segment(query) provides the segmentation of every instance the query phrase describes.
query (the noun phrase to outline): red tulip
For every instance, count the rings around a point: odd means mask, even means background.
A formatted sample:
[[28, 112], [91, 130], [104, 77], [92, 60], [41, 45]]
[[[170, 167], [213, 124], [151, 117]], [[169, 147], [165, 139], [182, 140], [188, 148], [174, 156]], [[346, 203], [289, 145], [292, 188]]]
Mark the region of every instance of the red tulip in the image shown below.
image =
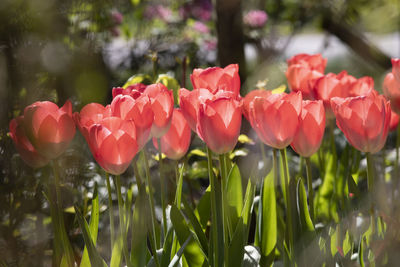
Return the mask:
[[325, 127], [325, 115], [324, 106], [322, 101], [303, 101], [301, 114], [299, 118], [299, 127], [297, 132], [290, 146], [300, 155], [304, 157], [309, 157], [316, 152], [319, 148], [321, 144], [324, 133]]
[[366, 76], [355, 80], [354, 82], [349, 85], [348, 91], [348, 95], [352, 97], [357, 96], [368, 95], [373, 89], [374, 91], [374, 81], [372, 77]]
[[241, 102], [236, 99], [234, 93], [221, 91], [212, 99], [207, 99], [199, 105], [199, 109], [197, 115], [197, 132], [199, 136], [215, 154], [222, 154], [231, 151], [236, 145], [240, 131], [242, 114], [241, 106]]
[[259, 90], [253, 90], [248, 93], [244, 98], [243, 103], [243, 113], [245, 117], [249, 122], [250, 120], [249, 116], [250, 108], [250, 104], [254, 99], [256, 97], [266, 97], [270, 95], [271, 93], [271, 91], [258, 89]]
[[294, 92], [302, 92], [303, 97], [307, 99], [314, 99], [314, 95], [313, 91], [314, 85], [317, 79], [324, 75], [318, 71], [313, 70], [303, 65], [297, 64], [293, 65], [290, 65], [285, 73], [287, 78], [290, 89]]
[[213, 99], [213, 94], [209, 90], [205, 89], [197, 89], [190, 91], [182, 87], [179, 91], [179, 95], [181, 111], [189, 125], [191, 129], [195, 132], [197, 131], [197, 115], [200, 103], [203, 103], [207, 99]]
[[121, 95], [129, 95], [135, 99], [137, 98], [143, 93], [147, 86], [141, 83], [137, 83], [132, 85], [131, 85], [124, 89], [125, 88], [120, 87], [116, 87], [112, 89], [112, 95], [114, 99], [117, 95], [123, 94]]
[[336, 97], [347, 97], [347, 92], [343, 89], [343, 85], [337, 74], [328, 73], [317, 80], [314, 87], [315, 99], [322, 100], [325, 107], [326, 113], [329, 119], [334, 116], [334, 115], [331, 109], [330, 102], [331, 98]]
[[318, 71], [319, 72], [323, 74], [327, 63], [327, 59], [323, 58], [320, 54], [311, 55], [307, 54], [298, 54], [287, 60], [288, 66], [295, 65], [302, 65], [312, 70]]
[[214, 94], [220, 90], [228, 91], [232, 91], [238, 97], [240, 90], [240, 78], [238, 72], [240, 67], [236, 64], [232, 64], [223, 68], [215, 67], [204, 69], [194, 69], [190, 77], [192, 84], [194, 89], [202, 88], [207, 89]]
[[395, 113], [400, 114], [400, 83], [395, 77], [392, 73], [388, 73], [385, 77], [383, 85], [383, 91], [385, 96], [389, 101], [390, 99], [391, 107]]
[[113, 100], [111, 104], [111, 108], [113, 116], [119, 117], [125, 120], [131, 120], [135, 123], [136, 133], [137, 138], [138, 150], [141, 150], [145, 145], [149, 139], [150, 133], [152, 127], [154, 116], [150, 100], [148, 96], [143, 94], [139, 98], [135, 99], [128, 95], [117, 95]]
[[154, 119], [151, 131], [151, 135], [156, 138], [160, 138], [162, 136], [167, 132], [170, 126], [173, 112], [174, 102], [172, 91], [160, 83], [150, 85], [145, 89], [144, 94], [148, 96], [151, 100], [151, 104], [154, 116]]
[[[180, 109], [176, 108], [173, 113], [172, 119], [171, 126], [169, 130], [166, 134], [161, 137], [161, 147], [162, 151], [169, 159], [177, 160], [183, 157], [186, 153], [188, 149], [190, 144], [191, 134], [191, 130], [182, 113]], [[157, 139], [153, 138], [153, 143], [157, 150], [158, 148]]]
[[36, 102], [26, 107], [24, 111], [24, 115], [21, 119], [23, 123], [28, 138], [38, 153], [47, 158], [52, 159], [56, 158], [64, 152], [73, 138], [76, 130], [74, 122], [72, 118], [72, 105], [70, 101], [67, 101], [62, 108], [51, 102], [45, 101], [43, 102]]
[[391, 60], [392, 66], [392, 73], [397, 81], [400, 83], [400, 59], [396, 58], [392, 58]]
[[93, 124], [97, 123], [107, 117], [111, 117], [111, 108], [109, 104], [105, 107], [100, 104], [96, 103], [90, 103], [85, 106], [81, 109], [80, 113], [76, 112], [73, 115], [74, 120], [80, 131], [85, 138], [86, 139], [88, 139], [89, 129]]
[[41, 155], [37, 152], [35, 148], [29, 140], [25, 132], [23, 124], [23, 116], [19, 116], [19, 117], [10, 121], [9, 127], [10, 131], [9, 134], [12, 139], [17, 150], [23, 160], [30, 166], [34, 168], [44, 167], [49, 161], [49, 159]]
[[396, 113], [392, 111], [391, 114], [391, 118], [390, 122], [389, 131], [395, 131], [397, 128], [399, 123], [400, 117]]
[[90, 148], [95, 159], [104, 170], [114, 175], [118, 175], [122, 173], [127, 169], [138, 150], [138, 146], [136, 142], [136, 134], [135, 125], [132, 120], [126, 120], [116, 117], [108, 117], [92, 125], [89, 130], [89, 138], [87, 139]]
[[388, 133], [391, 116], [391, 112], [390, 103], [382, 96], [373, 91], [369, 95], [365, 96], [342, 98], [338, 98], [336, 97], [331, 100], [332, 109], [336, 116], [336, 124], [342, 131], [352, 146], [361, 151], [375, 153], [382, 149], [386, 141]]
[[299, 120], [299, 116], [301, 112], [302, 102], [302, 96], [300, 92], [296, 93], [289, 94], [284, 93], [278, 94], [272, 94], [266, 97], [256, 97], [250, 104], [250, 111], [249, 115], [251, 124], [253, 128], [257, 133], [260, 139], [266, 144], [274, 148], [281, 149], [287, 147], [293, 140], [298, 128]]

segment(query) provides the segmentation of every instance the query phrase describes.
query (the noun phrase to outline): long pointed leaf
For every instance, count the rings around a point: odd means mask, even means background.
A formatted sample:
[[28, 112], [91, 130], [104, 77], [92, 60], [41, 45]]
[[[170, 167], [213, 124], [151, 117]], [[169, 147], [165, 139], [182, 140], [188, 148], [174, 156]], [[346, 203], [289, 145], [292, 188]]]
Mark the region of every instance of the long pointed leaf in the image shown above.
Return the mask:
[[230, 229], [235, 229], [243, 208], [242, 180], [238, 166], [235, 164], [232, 168], [228, 176], [227, 184], [225, 189], [226, 191], [226, 198], [227, 204], [226, 202], [228, 221], [231, 224]]
[[[96, 245], [98, 232], [99, 218], [99, 206], [98, 187], [96, 182], [95, 184], [94, 191], [92, 199], [92, 208], [90, 221], [89, 226], [89, 231], [94, 245]], [[80, 265], [80, 267], [89, 267], [91, 266], [87, 249], [87, 247], [85, 246], [83, 254]]]

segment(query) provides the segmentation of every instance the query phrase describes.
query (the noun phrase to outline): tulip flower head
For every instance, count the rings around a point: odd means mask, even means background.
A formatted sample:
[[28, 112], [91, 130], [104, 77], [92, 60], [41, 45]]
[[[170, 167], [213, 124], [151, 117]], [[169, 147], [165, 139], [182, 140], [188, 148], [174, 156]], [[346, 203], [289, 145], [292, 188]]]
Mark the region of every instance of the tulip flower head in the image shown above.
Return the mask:
[[22, 123], [29, 140], [38, 153], [50, 160], [58, 157], [65, 151], [75, 134], [75, 124], [72, 118], [72, 105], [70, 101], [66, 102], [63, 107], [59, 108], [56, 104], [48, 101], [41, 102], [36, 102], [30, 105], [25, 108], [23, 117], [19, 119]]
[[116, 87], [112, 89], [112, 95], [114, 99], [117, 95], [123, 94], [121, 95], [129, 95], [133, 98], [135, 99], [137, 98], [143, 93], [147, 86], [144, 84], [140, 83], [136, 83], [125, 88], [125, 89], [121, 87]]
[[336, 97], [331, 100], [332, 109], [336, 117], [336, 124], [342, 131], [351, 145], [363, 152], [375, 153], [381, 150], [385, 144], [389, 129], [389, 126], [391, 118], [391, 112], [390, 103], [382, 96], [373, 91], [369, 95], [365, 96], [342, 98], [338, 98]]
[[287, 60], [288, 66], [295, 65], [302, 65], [307, 68], [313, 70], [314, 70], [323, 74], [327, 63], [327, 59], [323, 58], [320, 54], [308, 55], [310, 54], [298, 54]]
[[289, 94], [284, 93], [278, 94], [272, 94], [266, 97], [255, 97], [253, 101], [250, 104], [250, 110], [249, 115], [252, 128], [255, 130], [262, 142], [274, 148], [282, 149], [288, 146], [293, 140], [297, 131], [299, 123], [299, 118], [302, 108], [302, 96], [300, 92], [295, 93], [293, 92]]
[[207, 99], [199, 105], [197, 116], [197, 132], [199, 136], [215, 154], [222, 154], [231, 151], [236, 145], [240, 132], [242, 113], [242, 103], [236, 99], [235, 95], [231, 92], [219, 91], [214, 97], [213, 99]]
[[400, 119], [399, 115], [398, 115], [392, 110], [391, 114], [391, 118], [390, 122], [389, 131], [395, 131], [397, 129]]
[[118, 117], [108, 117], [89, 127], [89, 138], [87, 139], [90, 148], [95, 159], [104, 170], [114, 175], [118, 175], [122, 173], [127, 169], [138, 150], [138, 146], [136, 140], [136, 134], [135, 125], [132, 120], [124, 120]]
[[315, 101], [303, 100], [302, 109], [301, 114], [299, 118], [299, 125], [298, 130], [290, 146], [300, 155], [304, 157], [309, 157], [316, 152], [319, 148], [321, 144], [324, 133], [325, 127], [325, 114], [323, 102], [319, 100]]
[[300, 64], [295, 64], [289, 66], [285, 74], [287, 78], [290, 89], [294, 92], [301, 92], [305, 99], [314, 99], [314, 94], [313, 90], [316, 80], [324, 75], [317, 70], [313, 70], [304, 65]]
[[111, 108], [109, 104], [105, 107], [100, 104], [96, 103], [89, 103], [81, 109], [80, 113], [76, 112], [73, 115], [73, 116], [75, 123], [82, 134], [85, 138], [86, 139], [88, 139], [89, 130], [90, 126], [96, 123], [97, 123], [103, 119], [112, 115], [111, 112]]
[[170, 126], [173, 112], [174, 102], [172, 91], [160, 83], [148, 85], [143, 93], [149, 97], [151, 101], [151, 105], [154, 115], [154, 119], [151, 131], [151, 135], [156, 138], [159, 138], [165, 134], [168, 130]]
[[207, 99], [213, 99], [213, 94], [209, 90], [201, 88], [190, 91], [182, 87], [179, 91], [179, 95], [181, 111], [186, 120], [190, 127], [194, 132], [197, 132], [197, 114], [199, 109], [200, 103], [203, 103]]
[[19, 117], [11, 120], [9, 126], [10, 131], [9, 134], [12, 139], [17, 150], [21, 157], [24, 161], [26, 163], [30, 166], [34, 168], [39, 168], [44, 166], [48, 164], [50, 160], [37, 152], [35, 148], [30, 141], [27, 136], [23, 124], [23, 116], [19, 116]]
[[192, 84], [194, 89], [202, 88], [207, 89], [214, 94], [220, 90], [228, 91], [232, 91], [237, 97], [240, 91], [240, 87], [239, 66], [236, 64], [232, 64], [225, 67], [226, 68], [213, 67], [205, 69], [194, 69], [190, 77]]
[[251, 91], [244, 97], [243, 102], [243, 114], [248, 121], [250, 121], [249, 115], [250, 109], [250, 104], [254, 99], [256, 97], [266, 97], [270, 95], [272, 91], [268, 90], [263, 90], [259, 89], [257, 90], [253, 90]]
[[[180, 109], [176, 108], [173, 113], [172, 119], [171, 126], [166, 134], [161, 137], [161, 148], [162, 152], [170, 159], [177, 160], [183, 157], [186, 153], [188, 149], [190, 144], [191, 134], [191, 130], [182, 113]], [[158, 148], [157, 139], [153, 138], [153, 143], [157, 150]]]
[[138, 150], [141, 150], [145, 145], [149, 139], [152, 126], [153, 125], [154, 115], [152, 108], [150, 98], [144, 94], [136, 99], [133, 98], [129, 95], [117, 95], [113, 100], [111, 104], [112, 115], [120, 118], [124, 120], [131, 120], [135, 123], [136, 133], [137, 138]]
[[390, 99], [391, 107], [395, 113], [400, 114], [400, 76], [399, 78], [400, 60], [398, 59], [392, 59], [392, 72], [387, 74], [385, 77], [383, 85], [383, 91], [385, 96], [389, 101]]

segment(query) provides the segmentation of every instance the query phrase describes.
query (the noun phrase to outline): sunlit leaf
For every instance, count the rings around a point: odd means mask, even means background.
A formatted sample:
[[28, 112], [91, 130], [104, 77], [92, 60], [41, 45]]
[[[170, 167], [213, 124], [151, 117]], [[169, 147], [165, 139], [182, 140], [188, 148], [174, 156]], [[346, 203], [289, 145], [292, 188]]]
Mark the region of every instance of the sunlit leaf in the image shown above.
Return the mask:
[[226, 191], [226, 211], [228, 218], [229, 223], [231, 224], [230, 228], [235, 229], [243, 208], [242, 180], [238, 166], [234, 164], [228, 176], [226, 187], [224, 190]]
[[127, 81], [127, 82], [121, 87], [126, 88], [131, 85], [133, 85], [139, 83], [147, 84], [151, 84], [152, 80], [150, 76], [146, 74], [138, 74], [131, 76]]

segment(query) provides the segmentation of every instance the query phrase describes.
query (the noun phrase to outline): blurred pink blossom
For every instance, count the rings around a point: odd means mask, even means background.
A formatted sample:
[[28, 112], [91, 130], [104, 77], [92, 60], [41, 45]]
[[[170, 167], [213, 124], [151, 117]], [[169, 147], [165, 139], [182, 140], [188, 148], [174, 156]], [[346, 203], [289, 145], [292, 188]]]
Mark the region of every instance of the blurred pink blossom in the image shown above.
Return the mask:
[[123, 19], [123, 15], [118, 11], [112, 11], [111, 15], [112, 21], [115, 25], [120, 25], [122, 23]]
[[268, 17], [265, 11], [261, 10], [251, 10], [245, 15], [243, 19], [244, 23], [245, 24], [251, 27], [258, 28], [263, 27], [265, 24], [268, 18]]
[[209, 29], [206, 24], [203, 24], [205, 23], [199, 21], [195, 21], [193, 25], [193, 29], [201, 33], [209, 33]]
[[166, 22], [170, 22], [172, 19], [172, 12], [170, 8], [162, 5], [149, 5], [151, 6], [147, 6], [145, 11], [144, 13], [144, 17], [148, 19], [151, 19], [158, 18]]

